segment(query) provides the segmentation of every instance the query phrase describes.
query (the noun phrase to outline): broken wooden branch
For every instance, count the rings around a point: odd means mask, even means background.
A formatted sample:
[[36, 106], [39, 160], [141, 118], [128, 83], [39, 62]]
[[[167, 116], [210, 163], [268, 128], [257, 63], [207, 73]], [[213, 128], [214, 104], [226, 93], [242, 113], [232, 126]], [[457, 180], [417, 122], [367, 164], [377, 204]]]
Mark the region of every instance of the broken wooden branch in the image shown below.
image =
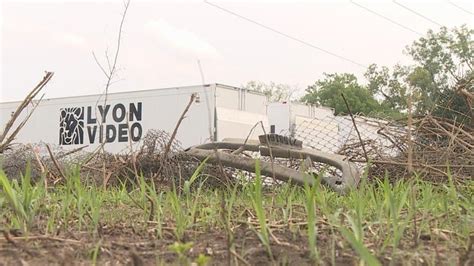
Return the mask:
[[[34, 111], [38, 105], [42, 98], [36, 103], [31, 111], [27, 115], [18, 125], [14, 130], [13, 127], [18, 118], [21, 114], [28, 106], [28, 105], [32, 104], [35, 98], [44, 87], [47, 84], [54, 74], [53, 72], [46, 72], [46, 74], [43, 78], [28, 94], [13, 113], [10, 119], [6, 124], [4, 129], [0, 136], [0, 154], [9, 147], [19, 132], [23, 127], [31, 116]], [[9, 133], [13, 128], [13, 131], [10, 135]]]
[[179, 119], [168, 142], [163, 153], [160, 167], [158, 171], [155, 175], [156, 176], [160, 176], [167, 159], [171, 146], [176, 136], [178, 130], [181, 124], [190, 108], [192, 104], [195, 100], [197, 96], [198, 95], [194, 93], [190, 95], [190, 99]]

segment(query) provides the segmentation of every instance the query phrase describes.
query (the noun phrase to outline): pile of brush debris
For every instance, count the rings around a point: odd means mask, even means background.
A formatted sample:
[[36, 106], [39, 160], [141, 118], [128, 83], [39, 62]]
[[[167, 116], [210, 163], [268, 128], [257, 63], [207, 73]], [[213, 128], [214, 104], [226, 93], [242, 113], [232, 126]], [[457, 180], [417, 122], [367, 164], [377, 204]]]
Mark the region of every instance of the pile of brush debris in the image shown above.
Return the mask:
[[92, 152], [84, 151], [85, 146], [74, 150], [66, 150], [58, 146], [53, 146], [43, 143], [26, 145], [20, 144], [11, 145], [2, 155], [1, 166], [4, 172], [11, 178], [18, 178], [29, 167], [33, 178], [37, 180], [44, 176], [52, 184], [63, 182], [72, 171], [78, 170], [84, 178], [97, 184], [107, 185], [127, 181], [135, 182], [139, 175], [156, 180], [165, 181], [170, 178], [180, 179], [190, 176], [198, 166], [199, 161], [186, 157], [179, 143], [175, 141], [171, 143], [167, 156], [162, 156], [170, 137], [165, 131], [151, 130], [145, 136], [138, 149], [115, 154], [109, 153], [99, 148]]
[[[353, 139], [347, 142], [338, 153], [345, 156], [349, 161], [357, 163], [362, 167], [369, 166], [369, 177], [378, 178], [387, 176], [393, 179], [408, 177], [415, 173], [424, 179], [436, 182], [447, 182], [449, 175], [461, 181], [471, 179], [474, 172], [474, 130], [466, 125], [462, 125], [450, 120], [429, 115], [413, 119], [410, 131], [405, 120], [394, 121], [380, 126], [377, 132], [382, 137], [383, 141], [371, 139]], [[57, 146], [51, 147], [43, 143], [32, 145], [13, 145], [3, 153], [1, 167], [12, 178], [18, 177], [30, 165], [32, 176], [37, 179], [44, 176], [53, 184], [64, 181], [71, 170], [78, 169], [83, 176], [99, 184], [107, 185], [127, 181], [135, 181], [139, 174], [158, 183], [174, 181], [180, 183], [191, 176], [197, 168], [200, 161], [185, 152], [178, 141], [169, 142], [170, 136], [165, 131], [151, 130], [145, 136], [138, 149], [116, 154], [104, 152], [99, 149], [94, 152], [86, 152], [81, 148], [67, 151]], [[237, 172], [249, 178], [253, 174], [225, 165], [208, 165], [204, 172], [206, 176], [219, 183], [235, 178]], [[302, 164], [298, 161], [277, 159], [272, 162], [284, 167], [296, 169]], [[271, 157], [260, 159], [270, 161]], [[365, 162], [369, 158], [369, 165]]]
[[[410, 176], [414, 173], [426, 180], [437, 182], [446, 182], [449, 176], [461, 181], [471, 179], [474, 172], [474, 129], [468, 126], [449, 119], [427, 115], [420, 117], [414, 118], [409, 128], [407, 120], [394, 121], [380, 127], [377, 132], [384, 141], [384, 145], [379, 141], [365, 139], [361, 141], [354, 139], [347, 143], [339, 153], [348, 156], [350, 161], [365, 163], [369, 157], [370, 176], [377, 177], [387, 176], [393, 179], [397, 179]], [[365, 154], [362, 146], [364, 146], [366, 152]]]

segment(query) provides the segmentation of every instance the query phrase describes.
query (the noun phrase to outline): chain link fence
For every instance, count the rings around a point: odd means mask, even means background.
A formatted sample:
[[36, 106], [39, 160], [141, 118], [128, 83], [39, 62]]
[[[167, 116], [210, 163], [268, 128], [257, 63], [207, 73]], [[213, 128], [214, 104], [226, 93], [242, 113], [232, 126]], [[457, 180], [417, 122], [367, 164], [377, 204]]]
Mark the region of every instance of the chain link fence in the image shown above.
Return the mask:
[[[353, 122], [350, 116], [330, 116], [315, 118], [296, 116], [293, 130], [280, 133], [302, 140], [305, 147], [322, 151], [344, 155], [349, 161], [356, 162], [361, 169], [369, 165], [371, 177], [383, 177], [387, 174], [391, 178], [395, 179], [416, 174], [433, 181], [446, 181], [448, 177], [453, 176], [462, 180], [467, 180], [472, 178], [474, 171], [473, 165], [474, 159], [474, 144], [473, 129], [464, 124], [460, 124], [455, 121], [430, 115], [419, 117], [414, 117], [410, 127], [407, 120], [385, 120], [356, 116]], [[367, 157], [370, 163], [367, 165]]]

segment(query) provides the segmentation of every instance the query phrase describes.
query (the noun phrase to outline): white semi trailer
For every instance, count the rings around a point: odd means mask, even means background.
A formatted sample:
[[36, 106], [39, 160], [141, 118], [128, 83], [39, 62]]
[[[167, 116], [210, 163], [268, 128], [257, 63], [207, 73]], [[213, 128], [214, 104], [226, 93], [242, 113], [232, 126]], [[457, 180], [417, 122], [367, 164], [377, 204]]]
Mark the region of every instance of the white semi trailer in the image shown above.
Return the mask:
[[[104, 95], [93, 95], [47, 99], [43, 99], [33, 113], [25, 127], [19, 133], [15, 141], [19, 143], [34, 143], [43, 142], [58, 145], [67, 149], [71, 149], [86, 146], [85, 150], [93, 150], [104, 141], [106, 151], [117, 153], [128, 149], [130, 144], [136, 144], [140, 142], [148, 130], [157, 129], [171, 133], [190, 99], [191, 95], [195, 93], [197, 97], [179, 128], [176, 138], [185, 147], [205, 143], [211, 139], [218, 140], [225, 138], [241, 138], [246, 137], [252, 127], [259, 121], [263, 122], [265, 130], [269, 130], [266, 112], [267, 98], [262, 94], [235, 87], [219, 84], [204, 85], [114, 93], [108, 93], [106, 101]], [[3, 127], [21, 102], [6, 102], [0, 104], [0, 126]], [[256, 127], [252, 138], [264, 133], [262, 127]], [[32, 111], [32, 106], [18, 118], [19, 122]]]

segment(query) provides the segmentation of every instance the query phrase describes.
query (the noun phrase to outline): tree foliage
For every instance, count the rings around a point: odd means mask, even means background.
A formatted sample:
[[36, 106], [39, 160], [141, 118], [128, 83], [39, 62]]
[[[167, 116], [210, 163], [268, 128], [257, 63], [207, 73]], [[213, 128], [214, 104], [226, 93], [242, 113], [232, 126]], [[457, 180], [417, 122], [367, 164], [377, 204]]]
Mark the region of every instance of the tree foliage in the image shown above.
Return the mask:
[[413, 97], [414, 112], [419, 115], [430, 113], [440, 116], [466, 121], [467, 115], [471, 111], [465, 99], [457, 93], [455, 88], [461, 80], [473, 75], [474, 59], [474, 43], [472, 38], [474, 30], [463, 26], [449, 30], [443, 26], [437, 33], [431, 30], [423, 37], [415, 41], [405, 49], [405, 53], [412, 58], [415, 64], [410, 66], [397, 65], [391, 70], [387, 67], [380, 67], [374, 64], [369, 67], [365, 74], [368, 81], [369, 90], [377, 97], [381, 98], [382, 105], [387, 106], [397, 111], [405, 111], [407, 107], [407, 93], [411, 90]]
[[474, 42], [473, 38], [474, 30], [467, 28], [467, 26], [462, 26], [448, 31], [447, 27], [442, 27], [439, 32], [428, 31], [427, 36], [415, 41], [411, 46], [407, 47], [406, 51], [413, 59], [416, 63], [414, 70], [409, 74], [408, 79], [409, 83], [413, 86], [417, 93], [417, 102], [416, 111], [421, 114], [432, 112], [437, 115], [460, 120], [466, 120], [467, 116], [462, 117], [460, 114], [466, 114], [471, 111], [463, 97], [455, 92], [455, 88], [460, 77], [472, 76], [474, 64]]
[[382, 106], [386, 109], [398, 112], [400, 112], [407, 109], [407, 100], [408, 86], [403, 78], [410, 72], [407, 68], [397, 64], [392, 70], [385, 66], [379, 67], [375, 64], [371, 64], [364, 75], [368, 82], [368, 89], [380, 102]]
[[380, 111], [381, 106], [375, 99], [370, 91], [365, 87], [359, 84], [356, 77], [352, 74], [342, 73], [344, 74], [325, 74], [323, 79], [316, 81], [315, 85], [309, 86], [306, 90], [306, 95], [301, 99], [307, 103], [321, 105], [334, 108], [336, 114], [347, 113], [347, 108], [341, 95], [343, 93], [350, 107], [352, 112], [367, 115]]
[[399, 116], [407, 112], [408, 105], [407, 100], [410, 92], [412, 96], [413, 112], [420, 115], [430, 113], [468, 123], [472, 114], [472, 110], [467, 99], [458, 93], [456, 88], [468, 79], [471, 83], [463, 87], [471, 93], [473, 89], [472, 80], [470, 77], [474, 76], [474, 44], [473, 37], [474, 31], [466, 26], [463, 26], [449, 30], [444, 26], [437, 32], [430, 30], [426, 35], [407, 46], [404, 52], [413, 59], [414, 65], [396, 65], [392, 68], [384, 66], [370, 65], [364, 75], [367, 80], [367, 85], [360, 85], [353, 74], [326, 74], [323, 79], [316, 81], [314, 85], [309, 86], [303, 99], [305, 102], [324, 105], [335, 109], [336, 114], [343, 113], [347, 110], [339, 94], [344, 93], [353, 111], [368, 115]]

